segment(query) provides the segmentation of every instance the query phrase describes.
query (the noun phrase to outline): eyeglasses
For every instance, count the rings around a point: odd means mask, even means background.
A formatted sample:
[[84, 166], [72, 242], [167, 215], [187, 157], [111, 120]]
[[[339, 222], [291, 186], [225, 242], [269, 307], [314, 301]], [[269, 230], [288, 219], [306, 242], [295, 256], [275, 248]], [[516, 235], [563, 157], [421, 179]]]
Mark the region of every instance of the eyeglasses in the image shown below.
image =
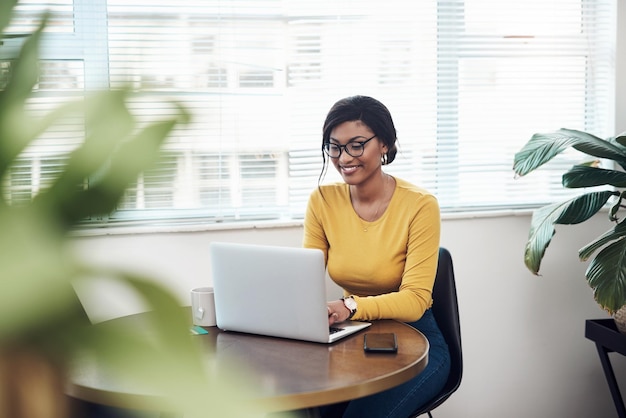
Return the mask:
[[364, 148], [365, 144], [377, 136], [375, 135], [363, 141], [352, 141], [344, 145], [327, 142], [323, 144], [323, 149], [326, 154], [331, 158], [339, 158], [343, 150], [349, 155], [353, 157], [358, 157], [362, 156], [364, 152]]

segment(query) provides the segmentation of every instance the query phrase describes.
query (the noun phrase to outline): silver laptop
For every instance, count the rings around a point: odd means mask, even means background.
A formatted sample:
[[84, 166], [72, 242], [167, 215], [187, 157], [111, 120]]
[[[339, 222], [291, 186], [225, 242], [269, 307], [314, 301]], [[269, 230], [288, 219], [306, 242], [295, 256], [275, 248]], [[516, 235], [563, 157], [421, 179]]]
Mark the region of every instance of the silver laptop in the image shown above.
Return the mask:
[[326, 300], [324, 255], [320, 250], [300, 248], [217, 242], [212, 242], [210, 246], [210, 250], [217, 325], [219, 329], [324, 343], [330, 343], [361, 330], [371, 325], [369, 322], [347, 321], [329, 327]]

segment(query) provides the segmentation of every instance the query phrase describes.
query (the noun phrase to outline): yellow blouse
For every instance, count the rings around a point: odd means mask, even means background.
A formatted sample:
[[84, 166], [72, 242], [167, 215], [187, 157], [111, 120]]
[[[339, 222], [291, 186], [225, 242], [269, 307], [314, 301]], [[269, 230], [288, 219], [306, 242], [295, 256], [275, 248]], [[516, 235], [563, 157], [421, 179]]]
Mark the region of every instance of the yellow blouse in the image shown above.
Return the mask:
[[344, 291], [345, 295], [354, 295], [358, 308], [353, 319], [360, 320], [393, 319], [409, 322], [417, 321], [432, 304], [432, 290], [437, 266], [440, 235], [440, 213], [436, 197], [424, 190], [396, 177], [396, 186], [391, 200], [386, 210], [378, 220], [371, 222], [364, 221], [355, 213], [350, 200], [349, 184], [341, 183], [321, 186], [311, 193], [305, 218], [303, 246], [309, 248], [318, 248], [324, 252], [329, 275]]

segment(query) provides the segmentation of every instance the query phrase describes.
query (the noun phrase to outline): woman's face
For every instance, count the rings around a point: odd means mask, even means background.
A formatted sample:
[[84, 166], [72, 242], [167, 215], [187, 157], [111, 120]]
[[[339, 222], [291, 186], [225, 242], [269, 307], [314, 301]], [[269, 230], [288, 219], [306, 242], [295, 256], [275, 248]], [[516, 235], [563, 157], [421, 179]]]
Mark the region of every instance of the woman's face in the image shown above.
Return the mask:
[[[368, 142], [363, 145], [363, 154], [357, 157], [351, 156], [344, 147], [341, 148], [341, 155], [337, 158], [330, 158], [333, 164], [346, 183], [352, 185], [358, 185], [363, 183], [381, 170], [381, 155], [387, 152], [387, 148], [378, 137], [372, 138], [374, 134], [368, 126], [359, 121], [348, 121], [337, 126], [330, 132], [330, 144], [344, 146], [353, 143], [364, 142], [371, 138]], [[350, 147], [352, 154], [358, 155], [360, 151], [356, 152]]]

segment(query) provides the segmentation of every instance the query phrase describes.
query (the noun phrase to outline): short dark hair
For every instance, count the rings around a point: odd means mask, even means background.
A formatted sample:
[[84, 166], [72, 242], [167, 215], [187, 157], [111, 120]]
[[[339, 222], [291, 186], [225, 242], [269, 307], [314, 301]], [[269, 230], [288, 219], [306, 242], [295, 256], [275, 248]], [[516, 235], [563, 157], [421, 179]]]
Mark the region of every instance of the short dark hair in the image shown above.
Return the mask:
[[[383, 164], [388, 164], [393, 162], [397, 153], [397, 149], [396, 145], [397, 137], [396, 131], [391, 114], [385, 105], [372, 97], [357, 95], [342, 99], [336, 102], [329, 111], [323, 126], [323, 136], [322, 149], [326, 143], [330, 142], [330, 134], [335, 127], [345, 122], [352, 121], [360, 121], [366, 125], [387, 148], [388, 150], [383, 159]], [[323, 154], [325, 165], [327, 157]]]

